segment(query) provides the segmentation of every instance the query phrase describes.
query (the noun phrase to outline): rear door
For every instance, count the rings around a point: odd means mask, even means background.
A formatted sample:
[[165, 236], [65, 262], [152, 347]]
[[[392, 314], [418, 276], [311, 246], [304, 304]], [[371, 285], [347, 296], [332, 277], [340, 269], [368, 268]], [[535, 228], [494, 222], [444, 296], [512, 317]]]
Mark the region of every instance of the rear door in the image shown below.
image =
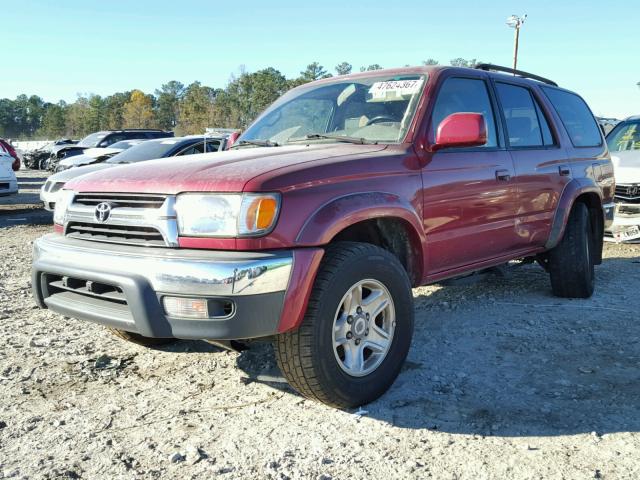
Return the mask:
[[435, 140], [435, 133], [441, 121], [453, 113], [464, 112], [482, 113], [488, 129], [488, 141], [485, 146], [474, 148], [452, 148], [440, 150], [433, 154], [423, 169], [424, 224], [428, 247], [429, 271], [431, 275], [508, 255], [516, 248], [515, 225], [517, 194], [512, 180], [515, 174], [511, 157], [504, 147], [497, 121], [495, 100], [486, 78], [481, 76], [447, 77], [439, 86], [431, 116], [429, 137]]
[[515, 228], [518, 248], [527, 249], [543, 246], [549, 237], [554, 215], [563, 189], [572, 177], [566, 151], [560, 145], [558, 132], [550, 126], [551, 111], [545, 112], [544, 104], [528, 86], [500, 80], [495, 82], [495, 86], [506, 137], [507, 146], [513, 159], [515, 174], [514, 183], [518, 192], [519, 201]]

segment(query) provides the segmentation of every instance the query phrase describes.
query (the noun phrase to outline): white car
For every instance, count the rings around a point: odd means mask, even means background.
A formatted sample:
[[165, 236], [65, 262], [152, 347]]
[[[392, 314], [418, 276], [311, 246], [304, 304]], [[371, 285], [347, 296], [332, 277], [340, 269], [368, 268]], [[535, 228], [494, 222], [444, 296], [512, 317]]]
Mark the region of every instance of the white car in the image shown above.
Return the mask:
[[105, 148], [89, 148], [84, 150], [82, 154], [77, 155], [61, 160], [55, 168], [56, 173], [72, 168], [102, 162], [111, 157], [133, 146], [145, 141], [141, 139], [133, 139], [131, 140], [125, 140], [117, 142]]
[[607, 141], [613, 163], [616, 186], [615, 194], [616, 210], [613, 224], [605, 233], [605, 240], [620, 242], [625, 241], [640, 241], [640, 116], [628, 118], [617, 125], [607, 136]]
[[12, 168], [12, 165], [15, 159], [7, 153], [3, 151], [0, 151], [0, 196], [10, 195], [18, 192], [18, 185], [16, 176]]
[[[51, 175], [40, 190], [40, 198], [43, 202], [46, 210], [53, 211], [60, 191], [66, 182], [74, 178], [96, 171], [124, 164], [176, 156], [181, 156], [222, 151], [227, 148], [231, 134], [222, 131], [222, 133], [181, 137], [176, 137], [147, 140], [107, 159], [97, 160], [93, 164], [79, 166], [79, 168], [70, 168]], [[84, 155], [79, 155], [67, 160], [72, 161]], [[63, 159], [60, 163], [67, 161]]]

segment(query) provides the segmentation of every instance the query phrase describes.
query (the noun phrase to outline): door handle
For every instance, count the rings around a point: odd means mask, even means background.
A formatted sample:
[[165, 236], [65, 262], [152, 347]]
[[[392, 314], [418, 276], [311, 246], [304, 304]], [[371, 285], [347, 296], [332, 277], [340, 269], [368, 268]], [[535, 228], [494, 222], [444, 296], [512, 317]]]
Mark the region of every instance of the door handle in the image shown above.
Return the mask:
[[501, 170], [496, 170], [495, 175], [497, 180], [500, 181], [509, 181], [511, 177], [510, 172], [509, 170], [503, 169], [499, 169]]
[[571, 171], [569, 167], [570, 166], [562, 165], [558, 167], [560, 176], [569, 176], [571, 175]]

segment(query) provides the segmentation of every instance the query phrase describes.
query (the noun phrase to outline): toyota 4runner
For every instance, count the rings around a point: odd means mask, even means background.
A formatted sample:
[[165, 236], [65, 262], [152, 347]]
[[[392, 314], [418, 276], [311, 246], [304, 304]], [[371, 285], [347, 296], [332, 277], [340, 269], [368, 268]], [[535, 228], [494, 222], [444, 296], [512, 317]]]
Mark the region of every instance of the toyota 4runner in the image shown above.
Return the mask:
[[579, 96], [542, 77], [483, 64], [479, 68], [425, 67], [375, 71], [321, 80], [292, 89], [273, 104], [248, 128], [230, 152], [190, 156], [178, 164], [170, 159], [118, 167], [67, 182], [54, 211], [54, 232], [37, 240], [34, 247], [33, 292], [38, 305], [61, 314], [106, 325], [123, 338], [148, 346], [176, 339], [204, 339], [220, 343], [262, 338], [273, 341], [279, 366], [291, 385], [303, 395], [339, 407], [352, 407], [372, 401], [388, 389], [400, 371], [411, 342], [414, 316], [411, 288], [521, 259], [537, 262], [549, 272], [552, 292], [561, 297], [590, 297], [594, 288], [594, 266], [602, 262], [603, 232], [612, 221], [614, 186], [612, 167], [606, 143], [588, 106]]

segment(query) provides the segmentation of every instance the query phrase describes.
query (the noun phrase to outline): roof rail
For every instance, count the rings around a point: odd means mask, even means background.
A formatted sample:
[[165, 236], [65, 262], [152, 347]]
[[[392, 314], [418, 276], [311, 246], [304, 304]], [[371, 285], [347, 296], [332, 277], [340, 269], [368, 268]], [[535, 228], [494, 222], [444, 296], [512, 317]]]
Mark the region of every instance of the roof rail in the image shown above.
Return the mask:
[[507, 67], [500, 66], [486, 63], [477, 64], [474, 68], [487, 71], [494, 71], [508, 73], [522, 77], [531, 79], [547, 84], [558, 87], [557, 83], [549, 79], [533, 74], [519, 70]]

